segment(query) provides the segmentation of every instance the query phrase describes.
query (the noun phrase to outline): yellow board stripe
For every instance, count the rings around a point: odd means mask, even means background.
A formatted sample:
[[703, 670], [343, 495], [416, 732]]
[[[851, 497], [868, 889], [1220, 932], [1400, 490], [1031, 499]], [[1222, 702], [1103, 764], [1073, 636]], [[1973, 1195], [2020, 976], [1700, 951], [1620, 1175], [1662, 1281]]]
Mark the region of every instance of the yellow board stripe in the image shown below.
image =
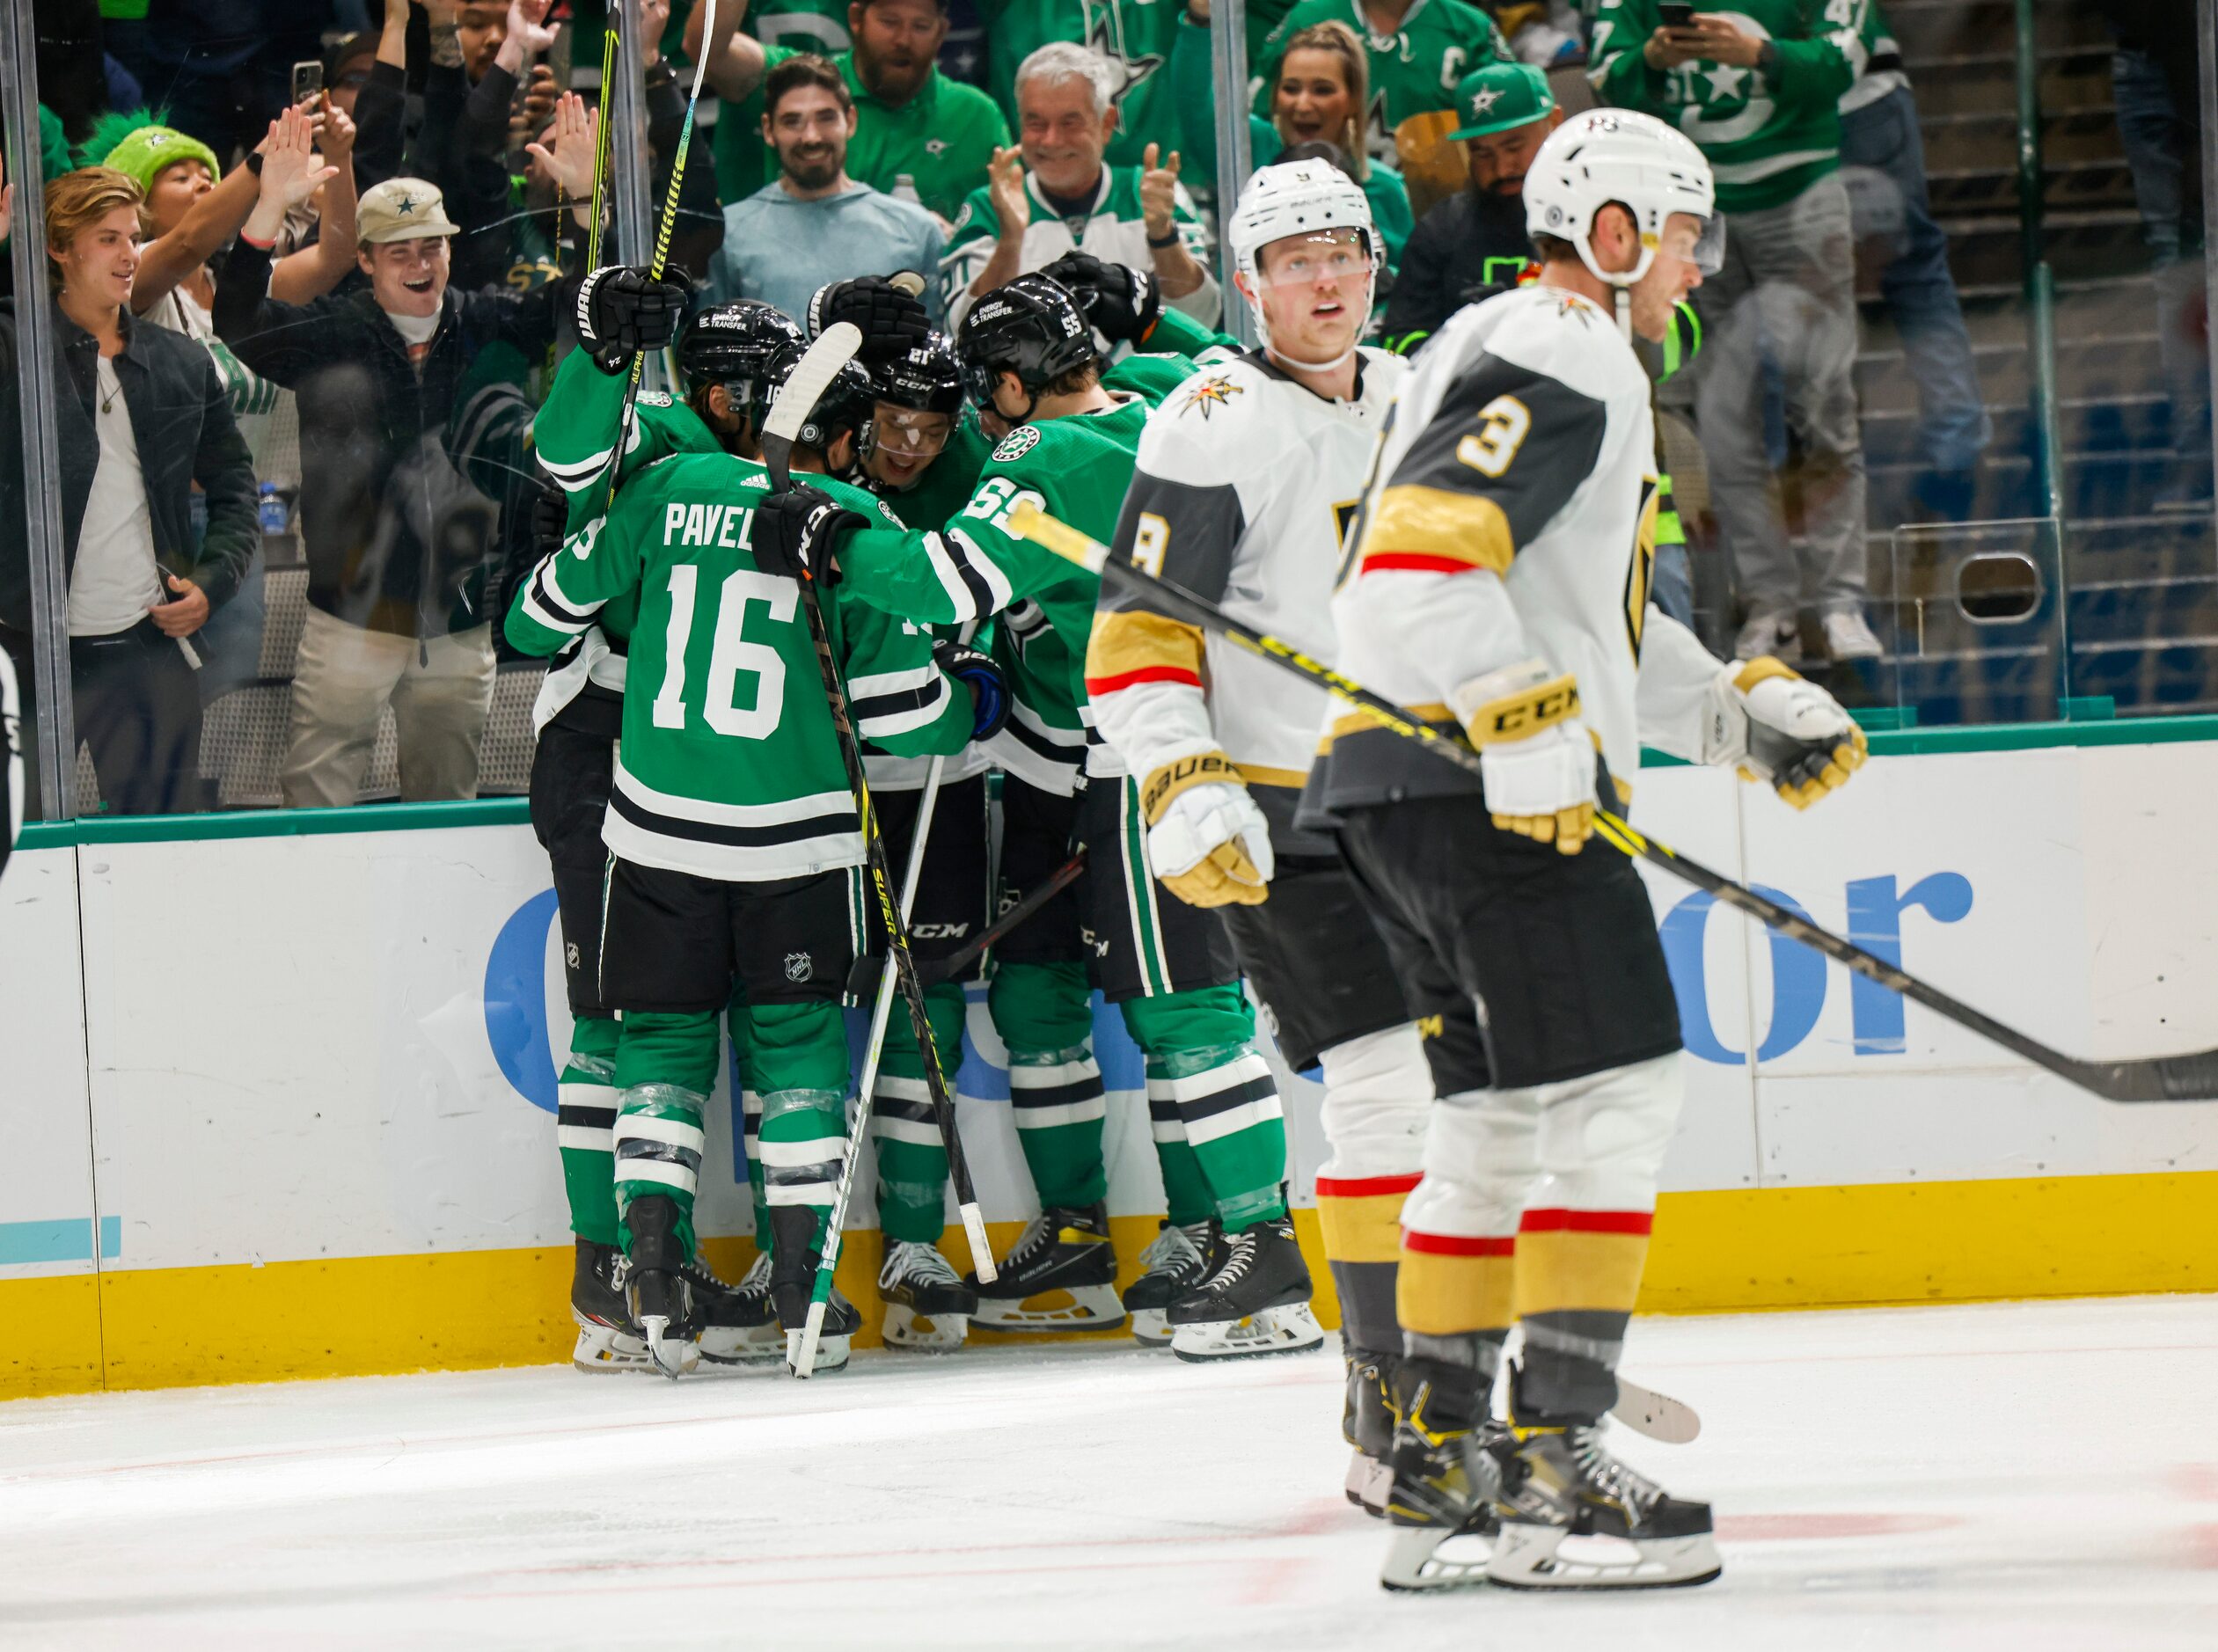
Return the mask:
[[[2218, 1171], [2097, 1176], [1663, 1194], [1637, 1306], [1643, 1312], [1699, 1312], [2218, 1290]], [[566, 1246], [513, 1251], [406, 1254], [255, 1265], [123, 1270], [49, 1277], [0, 1277], [0, 1316], [40, 1334], [11, 1338], [0, 1357], [0, 1398], [127, 1388], [553, 1363], [566, 1359], [574, 1334], [566, 1309], [572, 1254]], [[860, 1346], [875, 1344], [881, 1312], [874, 1285], [881, 1247], [860, 1231], [842, 1247], [838, 1283], [866, 1319]], [[1315, 1210], [1293, 1212], [1325, 1329], [1339, 1326]], [[1158, 1230], [1153, 1215], [1112, 1217], [1123, 1284], [1137, 1276], [1138, 1253]], [[745, 1239], [707, 1239], [706, 1256], [721, 1277], [740, 1277], [753, 1250]], [[998, 1255], [1015, 1241], [1021, 1222], [990, 1224]], [[968, 1254], [958, 1228], [942, 1241], [958, 1264]]]

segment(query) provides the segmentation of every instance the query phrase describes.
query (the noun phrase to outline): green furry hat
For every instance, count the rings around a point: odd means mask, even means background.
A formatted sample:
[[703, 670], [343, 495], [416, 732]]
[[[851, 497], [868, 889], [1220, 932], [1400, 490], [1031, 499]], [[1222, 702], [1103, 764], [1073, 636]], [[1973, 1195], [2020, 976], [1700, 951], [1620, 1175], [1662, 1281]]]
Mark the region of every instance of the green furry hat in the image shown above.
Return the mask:
[[220, 179], [223, 172], [214, 151], [201, 141], [160, 123], [165, 112], [143, 110], [127, 113], [113, 113], [101, 116], [80, 154], [84, 164], [106, 165], [130, 176], [143, 191], [149, 191], [157, 175], [168, 165], [182, 160], [198, 161], [205, 166], [211, 180]]

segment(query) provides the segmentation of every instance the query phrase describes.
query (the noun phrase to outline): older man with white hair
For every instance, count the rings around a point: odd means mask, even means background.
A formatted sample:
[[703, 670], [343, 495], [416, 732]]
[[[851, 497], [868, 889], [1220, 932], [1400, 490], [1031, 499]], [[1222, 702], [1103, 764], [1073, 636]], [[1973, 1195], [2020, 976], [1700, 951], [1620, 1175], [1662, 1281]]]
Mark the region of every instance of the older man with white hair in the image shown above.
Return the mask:
[[1215, 325], [1222, 305], [1218, 284], [1209, 273], [1208, 239], [1179, 177], [1180, 157], [1148, 144], [1140, 166], [1109, 167], [1103, 157], [1119, 126], [1113, 70], [1084, 46], [1056, 41], [1030, 53], [1016, 71], [1019, 145], [996, 151], [986, 185], [970, 193], [955, 223], [941, 268], [948, 324], [957, 327], [976, 298], [1075, 249], [1110, 262], [1154, 273], [1164, 301], [1204, 325]]

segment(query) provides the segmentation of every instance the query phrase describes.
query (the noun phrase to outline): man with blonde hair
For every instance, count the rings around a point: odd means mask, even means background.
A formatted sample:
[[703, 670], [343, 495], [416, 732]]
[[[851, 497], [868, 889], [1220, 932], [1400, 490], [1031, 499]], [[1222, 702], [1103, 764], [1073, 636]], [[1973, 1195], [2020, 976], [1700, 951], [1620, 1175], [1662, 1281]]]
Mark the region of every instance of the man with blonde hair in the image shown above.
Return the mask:
[[[193, 674], [201, 662], [192, 639], [235, 591], [258, 538], [253, 469], [230, 410], [226, 387], [205, 350], [182, 335], [137, 321], [129, 310], [140, 261], [143, 192], [134, 179], [110, 168], [84, 168], [55, 180], [45, 198], [57, 382], [55, 387], [71, 690], [77, 735], [90, 749], [106, 810], [115, 815], [195, 811], [204, 801], [199, 779], [200, 704]], [[0, 567], [0, 638], [27, 683], [32, 619], [26, 559], [11, 556]], [[196, 539], [191, 513], [195, 485], [207, 501], [207, 529]], [[0, 333], [0, 348], [13, 358], [13, 323]], [[20, 431], [0, 429], [0, 442], [20, 439]]]

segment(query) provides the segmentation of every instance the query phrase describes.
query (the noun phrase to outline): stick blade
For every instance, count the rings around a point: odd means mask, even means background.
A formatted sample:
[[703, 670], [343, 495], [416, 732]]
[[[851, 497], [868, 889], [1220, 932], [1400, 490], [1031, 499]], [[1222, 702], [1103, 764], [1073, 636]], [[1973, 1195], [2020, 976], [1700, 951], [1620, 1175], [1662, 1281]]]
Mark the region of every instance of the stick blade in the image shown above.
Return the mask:
[[2083, 1063], [2084, 1076], [2075, 1076], [2078, 1083], [2107, 1100], [2119, 1103], [2218, 1101], [2218, 1049], [2178, 1056], [2113, 1063]]
[[843, 366], [853, 359], [862, 342], [861, 333], [852, 323], [840, 322], [828, 328], [810, 344], [781, 387], [763, 428], [764, 439], [776, 438], [789, 445], [796, 439], [820, 398]]

